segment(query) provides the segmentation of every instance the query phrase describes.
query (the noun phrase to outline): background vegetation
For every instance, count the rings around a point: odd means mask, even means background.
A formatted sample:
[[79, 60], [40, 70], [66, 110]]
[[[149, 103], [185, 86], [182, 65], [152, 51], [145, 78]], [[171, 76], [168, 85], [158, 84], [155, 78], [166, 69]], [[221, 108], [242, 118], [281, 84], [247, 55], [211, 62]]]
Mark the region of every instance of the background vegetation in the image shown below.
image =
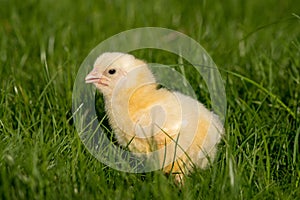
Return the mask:
[[[278, 1], [264, 0], [239, 1], [235, 0], [219, 1], [138, 1], [104, 0], [100, 1], [12, 0], [0, 0], [0, 170], [0, 199], [178, 199], [300, 199], [300, 149], [299, 145], [300, 121], [300, 2], [293, 0]], [[216, 162], [208, 170], [199, 170], [187, 177], [186, 184], [181, 190], [175, 186], [172, 179], [159, 172], [143, 174], [129, 174], [113, 170], [99, 162], [85, 149], [78, 136], [71, 119], [72, 95], [73, 83], [80, 65], [91, 49], [106, 38], [125, 30], [146, 26], [155, 26], [169, 28], [183, 32], [201, 43], [219, 66], [226, 88], [228, 108], [225, 126], [226, 135], [220, 147]], [[176, 64], [173, 60], [142, 54], [147, 59]], [[195, 90], [201, 92], [200, 84], [194, 81]], [[204, 97], [198, 94], [204, 102], [209, 103]]]

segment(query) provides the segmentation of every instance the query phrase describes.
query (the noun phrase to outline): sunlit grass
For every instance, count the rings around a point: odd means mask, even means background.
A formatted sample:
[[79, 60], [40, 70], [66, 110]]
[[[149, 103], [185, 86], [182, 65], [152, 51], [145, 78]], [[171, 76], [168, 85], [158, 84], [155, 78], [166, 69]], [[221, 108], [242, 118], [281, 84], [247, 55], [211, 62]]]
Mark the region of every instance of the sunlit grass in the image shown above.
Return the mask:
[[[58, 1], [14, 1], [0, 0], [0, 7], [0, 199], [7, 199], [128, 199], [297, 199], [300, 195], [300, 149], [299, 145], [300, 123], [300, 24], [299, 16], [300, 3], [293, 1], [226, 1], [203, 1], [199, 3], [175, 1], [147, 1], [143, 2], [103, 1], [88, 2]], [[106, 38], [125, 30], [145, 26], [157, 26], [175, 29], [189, 35], [203, 45], [217, 64], [224, 80], [227, 97], [227, 113], [225, 125], [226, 134], [220, 145], [216, 161], [206, 170], [197, 170], [186, 178], [185, 184], [180, 190], [174, 183], [172, 178], [165, 175], [160, 171], [142, 174], [131, 174], [114, 170], [101, 163], [86, 150], [75, 129], [72, 119], [72, 96], [73, 84], [80, 65], [91, 49]], [[183, 70], [196, 92], [197, 98], [207, 104], [211, 103], [206, 88], [199, 77], [194, 77], [190, 69]], [[142, 58], [164, 64], [178, 64], [178, 57], [162, 53], [152, 54], [145, 50], [136, 53]]]

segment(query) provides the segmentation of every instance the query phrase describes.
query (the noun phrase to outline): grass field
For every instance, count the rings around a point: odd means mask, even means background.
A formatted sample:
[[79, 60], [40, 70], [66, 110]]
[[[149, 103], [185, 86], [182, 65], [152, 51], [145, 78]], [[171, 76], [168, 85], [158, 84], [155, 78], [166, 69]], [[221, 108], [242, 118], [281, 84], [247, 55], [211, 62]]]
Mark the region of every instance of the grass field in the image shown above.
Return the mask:
[[[0, 0], [0, 170], [0, 199], [295, 199], [300, 198], [300, 146], [299, 142], [300, 128], [300, 2], [293, 0], [277, 1], [265, 0], [239, 1], [235, 0], [221, 1], [164, 1], [74, 1]], [[125, 30], [146, 26], [155, 26], [169, 28], [182, 32], [198, 41], [208, 52], [218, 66], [224, 80], [227, 98], [226, 135], [221, 143], [216, 161], [206, 170], [198, 170], [187, 177], [185, 186], [180, 191], [171, 178], [158, 171], [144, 174], [129, 174], [109, 168], [95, 159], [84, 147], [72, 122], [72, 96], [73, 84], [80, 65], [88, 54], [98, 43], [111, 36]], [[202, 94], [196, 81], [192, 83], [200, 99], [209, 105], [209, 97]], [[162, 63], [176, 63], [171, 59], [158, 59], [156, 61]]]

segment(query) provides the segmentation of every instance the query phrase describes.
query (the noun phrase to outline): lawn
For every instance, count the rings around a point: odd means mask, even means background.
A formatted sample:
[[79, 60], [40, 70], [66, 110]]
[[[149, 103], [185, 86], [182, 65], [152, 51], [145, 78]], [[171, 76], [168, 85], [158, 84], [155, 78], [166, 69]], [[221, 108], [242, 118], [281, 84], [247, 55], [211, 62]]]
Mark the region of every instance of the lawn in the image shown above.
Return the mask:
[[[300, 128], [300, 2], [293, 0], [278, 1], [265, 0], [239, 1], [235, 0], [221, 1], [134, 1], [108, 0], [96, 1], [0, 0], [0, 171], [0, 199], [295, 199], [300, 198], [300, 146], [299, 142]], [[92, 49], [102, 41], [118, 33], [135, 28], [149, 26], [167, 28], [182, 32], [199, 42], [208, 52], [218, 67], [224, 82], [227, 100], [227, 113], [225, 123], [225, 135], [221, 142], [215, 162], [207, 170], [197, 170], [186, 178], [185, 186], [178, 188], [171, 178], [159, 171], [140, 174], [132, 174], [115, 170], [103, 164], [91, 155], [81, 142], [72, 119], [72, 97], [73, 85], [80, 65]], [[146, 49], [134, 53], [145, 60], [165, 64], [178, 65], [178, 57], [162, 51]], [[189, 78], [199, 100], [210, 107], [210, 99], [205, 85], [187, 69], [185, 76]]]

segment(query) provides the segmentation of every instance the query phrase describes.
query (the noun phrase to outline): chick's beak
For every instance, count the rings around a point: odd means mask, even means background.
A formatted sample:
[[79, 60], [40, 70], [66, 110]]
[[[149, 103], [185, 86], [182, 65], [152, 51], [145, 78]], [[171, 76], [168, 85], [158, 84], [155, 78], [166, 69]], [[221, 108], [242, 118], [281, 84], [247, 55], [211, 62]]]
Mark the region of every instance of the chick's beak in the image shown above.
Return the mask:
[[99, 84], [103, 86], [108, 86], [108, 83], [109, 79], [101, 74], [97, 69], [95, 69], [91, 71], [85, 78], [85, 82], [88, 83], [92, 83], [96, 85], [97, 86], [99, 86]]
[[100, 80], [102, 75], [94, 69], [94, 70], [91, 71], [85, 78], [85, 82], [88, 83], [98, 83]]

